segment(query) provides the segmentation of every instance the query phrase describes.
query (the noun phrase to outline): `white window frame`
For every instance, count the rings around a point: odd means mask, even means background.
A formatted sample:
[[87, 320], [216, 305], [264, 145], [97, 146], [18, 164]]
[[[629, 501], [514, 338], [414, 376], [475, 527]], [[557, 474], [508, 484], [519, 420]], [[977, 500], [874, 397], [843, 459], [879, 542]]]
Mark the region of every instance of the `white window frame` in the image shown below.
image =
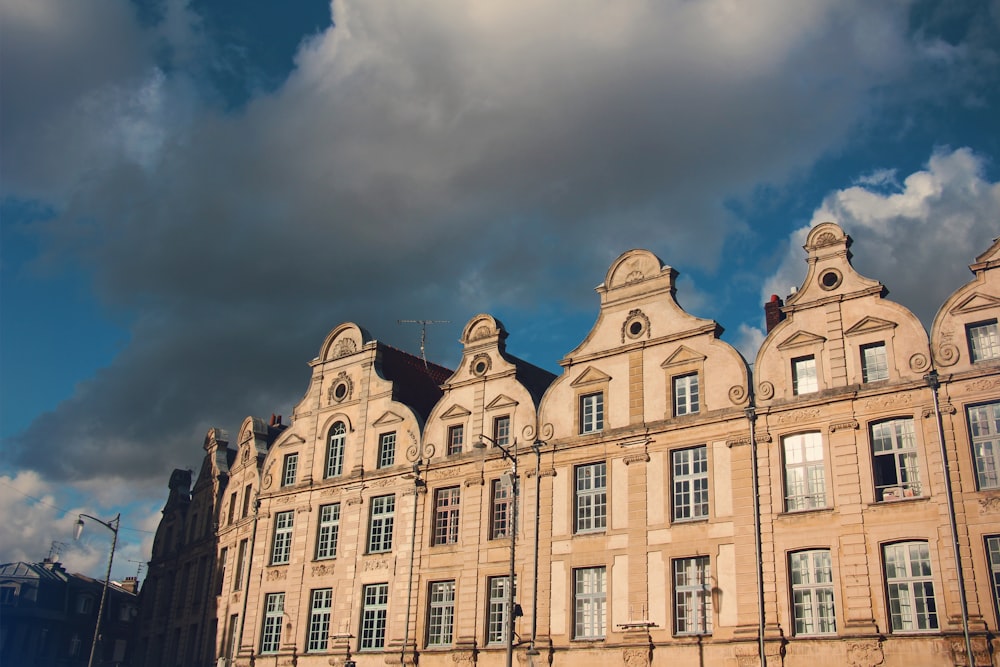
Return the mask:
[[264, 614], [260, 650], [261, 654], [270, 654], [277, 653], [280, 647], [283, 619], [285, 593], [269, 593], [265, 595]]
[[887, 501], [898, 500], [905, 497], [921, 497], [921, 490], [919, 464], [913, 418], [907, 417], [884, 420], [871, 423], [869, 429], [873, 461], [873, 478], [875, 485], [875, 497], [877, 501]]
[[464, 442], [464, 424], [456, 424], [448, 427], [448, 438], [447, 455], [453, 455], [462, 453]]
[[502, 415], [494, 418], [493, 423], [493, 436], [494, 446], [510, 447], [511, 441], [510, 432], [511, 434], [511, 419], [509, 415]]
[[343, 472], [344, 457], [346, 440], [346, 424], [342, 421], [337, 421], [332, 426], [329, 433], [328, 443], [324, 473], [324, 479], [341, 476]]
[[887, 348], [885, 342], [881, 341], [875, 343], [867, 344], [860, 347], [862, 373], [862, 381], [866, 383], [880, 381], [889, 379], [888, 358]]
[[700, 387], [699, 374], [696, 372], [673, 377], [672, 381], [674, 416], [678, 417], [691, 414], [697, 414], [700, 410]]
[[460, 521], [460, 486], [455, 486], [435, 490], [435, 518], [433, 544], [440, 545], [457, 544], [459, 539]]
[[607, 516], [607, 465], [604, 461], [576, 466], [574, 473], [574, 510], [575, 514], [574, 529], [576, 533], [598, 532], [606, 530]]
[[396, 431], [381, 433], [379, 439], [377, 466], [378, 469], [386, 468], [395, 464], [396, 454]]
[[674, 624], [673, 628], [675, 636], [700, 635], [712, 635], [712, 611], [710, 561], [708, 555], [673, 559], [674, 611]]
[[487, 588], [488, 594], [487, 629], [487, 645], [501, 645], [506, 643], [507, 634], [509, 630], [508, 615], [508, 597], [507, 588], [510, 576], [501, 576], [489, 577]]
[[275, 525], [271, 554], [270, 564], [275, 565], [288, 564], [290, 560], [292, 538], [295, 510], [289, 510], [276, 513], [274, 527]]
[[972, 451], [976, 472], [977, 490], [1000, 489], [1000, 402], [968, 406], [967, 413]]
[[605, 566], [590, 567], [574, 569], [574, 639], [583, 639], [587, 640], [604, 639], [606, 632], [607, 606], [607, 579]]
[[511, 513], [512, 485], [503, 483], [501, 479], [491, 480], [491, 505], [490, 528], [490, 539], [504, 539], [510, 537], [510, 524], [512, 517]]
[[603, 430], [604, 426], [604, 392], [600, 391], [581, 395], [579, 399], [579, 432], [582, 434], [599, 432]]
[[1000, 616], [1000, 535], [989, 535], [984, 538], [990, 577], [990, 582], [995, 612]]
[[685, 449], [675, 450], [671, 453], [671, 460], [673, 488], [673, 499], [672, 516], [674, 521], [681, 522], [707, 519], [709, 515], [709, 483], [707, 445], [701, 445]]
[[827, 635], [836, 633], [836, 617], [831, 553], [829, 549], [815, 549], [794, 552], [789, 555], [789, 579], [791, 584], [793, 627], [795, 636]]
[[368, 553], [386, 553], [392, 550], [394, 520], [395, 496], [391, 494], [388, 495], [372, 497], [371, 502], [369, 526]]
[[818, 392], [818, 380], [816, 360], [815, 355], [808, 355], [791, 359], [792, 369], [792, 377], [793, 395], [803, 395]]
[[339, 525], [341, 509], [339, 502], [320, 506], [315, 560], [336, 558], [339, 538]]
[[971, 363], [1000, 359], [1000, 333], [996, 319], [992, 320], [973, 323], [966, 325], [966, 331]]
[[438, 647], [449, 646], [453, 644], [455, 602], [455, 580], [431, 582], [429, 586], [427, 645], [431, 647]]
[[824, 445], [821, 432], [806, 432], [782, 437], [784, 473], [785, 511], [789, 512], [827, 508], [825, 473], [826, 473]]
[[327, 651], [329, 645], [330, 625], [332, 608], [333, 592], [332, 587], [322, 589], [314, 589], [311, 594], [310, 612], [306, 651], [311, 652]]
[[887, 609], [890, 619], [890, 628], [893, 633], [925, 632], [938, 629], [937, 605], [934, 592], [933, 575], [928, 543], [924, 541], [914, 541], [884, 545], [883, 550], [883, 564], [885, 576], [887, 597]]
[[297, 473], [298, 453], [290, 453], [285, 455], [283, 461], [281, 486], [284, 487], [293, 485], [296, 480]]
[[359, 641], [359, 651], [384, 649], [386, 632], [389, 583], [376, 583], [363, 586], [362, 595], [361, 635]]

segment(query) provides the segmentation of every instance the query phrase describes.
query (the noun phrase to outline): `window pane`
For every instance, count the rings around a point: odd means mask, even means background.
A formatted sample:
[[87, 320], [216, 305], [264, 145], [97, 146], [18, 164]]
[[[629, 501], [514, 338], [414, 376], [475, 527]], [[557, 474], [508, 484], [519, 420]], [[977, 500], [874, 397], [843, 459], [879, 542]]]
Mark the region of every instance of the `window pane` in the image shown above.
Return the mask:
[[436, 492], [435, 524], [434, 545], [453, 544], [458, 543], [459, 528], [460, 487], [452, 487], [451, 488], [441, 489]]
[[574, 637], [580, 639], [596, 639], [605, 637], [606, 617], [606, 567], [593, 567], [574, 570]]
[[903, 632], [936, 629], [938, 625], [932, 578], [928, 544], [924, 542], [910, 542], [884, 546], [883, 553], [892, 631]]
[[673, 561], [674, 593], [674, 632], [679, 635], [688, 634], [712, 634], [711, 584], [709, 569], [709, 558], [705, 556], [691, 558], [679, 559]]
[[673, 379], [674, 399], [674, 416], [680, 416], [699, 412], [700, 406], [700, 394], [698, 373], [677, 377]]
[[708, 518], [708, 466], [706, 445], [672, 452], [673, 484], [673, 517], [675, 521]]
[[361, 635], [359, 646], [361, 650], [384, 648], [388, 601], [388, 583], [365, 585], [363, 589], [363, 602], [361, 626]]
[[325, 651], [328, 646], [328, 642], [330, 626], [330, 618], [332, 606], [332, 588], [314, 590], [312, 593], [310, 619], [308, 632], [307, 651]]
[[919, 497], [921, 493], [920, 479], [913, 422], [911, 418], [882, 421], [871, 425], [871, 438], [873, 454], [873, 470], [875, 482], [876, 499], [880, 501], [898, 500], [905, 497]]
[[432, 583], [430, 587], [430, 597], [428, 617], [428, 646], [439, 646], [450, 645], [453, 639], [455, 581], [450, 581]]
[[814, 550], [795, 553], [790, 556], [790, 577], [792, 584], [794, 626], [796, 635], [836, 633], [835, 611], [832, 582], [832, 565], [829, 550]]
[[888, 367], [885, 344], [883, 343], [878, 343], [861, 347], [862, 357], [862, 373], [864, 382], [873, 382], [888, 379]]
[[600, 530], [606, 528], [606, 516], [607, 508], [606, 489], [607, 483], [605, 462], [580, 466], [576, 467], [576, 532], [582, 532]]
[[785, 437], [783, 441], [785, 472], [786, 511], [791, 511], [826, 507], [825, 480], [825, 468], [822, 438], [820, 433], [807, 433], [798, 435]]
[[395, 463], [396, 443], [396, 436], [395, 432], [381, 434], [379, 445], [378, 462], [377, 467], [382, 468], [389, 467]]
[[327, 453], [325, 471], [325, 478], [340, 476], [343, 471], [344, 449], [346, 434], [346, 428], [344, 422], [336, 422], [331, 429]]
[[394, 495], [389, 495], [372, 498], [371, 503], [368, 552], [373, 553], [392, 551], [392, 536], [394, 520]]
[[321, 506], [320, 511], [316, 556], [317, 560], [336, 557], [339, 534], [340, 503]]
[[1000, 337], [996, 320], [969, 325], [967, 329], [971, 361], [976, 362], [1000, 358]]
[[793, 379], [793, 394], [797, 395], [816, 392], [818, 388], [816, 370], [815, 358], [811, 356], [792, 360]]
[[583, 433], [595, 432], [603, 430], [603, 393], [596, 393], [582, 396], [580, 402], [580, 432]]
[[969, 427], [971, 435], [973, 454], [976, 466], [977, 484], [980, 490], [1000, 488], [1000, 403], [993, 403], [984, 405], [969, 407], [967, 411]]

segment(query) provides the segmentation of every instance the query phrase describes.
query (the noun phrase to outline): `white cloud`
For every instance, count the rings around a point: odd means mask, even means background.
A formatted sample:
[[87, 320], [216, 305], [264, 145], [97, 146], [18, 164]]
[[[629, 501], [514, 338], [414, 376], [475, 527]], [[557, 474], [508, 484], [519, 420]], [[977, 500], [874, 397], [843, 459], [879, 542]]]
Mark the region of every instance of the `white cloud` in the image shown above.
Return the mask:
[[889, 298], [910, 308], [928, 327], [937, 310], [954, 290], [972, 278], [967, 268], [998, 234], [997, 222], [1000, 218], [1000, 182], [989, 182], [984, 175], [984, 159], [966, 147], [954, 150], [942, 149], [932, 155], [925, 169], [906, 176], [898, 191], [881, 192], [885, 177], [859, 181], [858, 185], [830, 193], [813, 215], [809, 226], [795, 231], [789, 239], [789, 250], [778, 271], [768, 279], [761, 294], [765, 300], [772, 294], [786, 297], [790, 286], [799, 287], [806, 273], [803, 245], [810, 228], [824, 221], [835, 221], [853, 237], [854, 267], [863, 275], [881, 281], [890, 291]]

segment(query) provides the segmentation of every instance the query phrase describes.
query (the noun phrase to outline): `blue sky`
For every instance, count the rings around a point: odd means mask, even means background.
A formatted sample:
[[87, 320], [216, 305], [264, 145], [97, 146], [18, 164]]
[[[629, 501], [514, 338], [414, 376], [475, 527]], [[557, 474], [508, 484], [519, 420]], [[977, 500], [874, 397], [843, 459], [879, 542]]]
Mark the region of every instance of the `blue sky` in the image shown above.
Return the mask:
[[[801, 243], [810, 224], [835, 219], [854, 237], [855, 266], [928, 323], [946, 296], [971, 277], [966, 267], [1000, 232], [1000, 1], [728, 1], [346, 2], [247, 3], [234, 0], [10, 0], [0, 6], [0, 422], [0, 503], [9, 519], [0, 530], [0, 561], [42, 558], [53, 540], [69, 542], [76, 512], [125, 517], [117, 577], [145, 559], [172, 468], [199, 468], [203, 435], [213, 425], [234, 432], [245, 415], [287, 414], [306, 388], [308, 365], [329, 329], [354, 320], [391, 345], [419, 353], [419, 328], [397, 319], [451, 320], [428, 329], [428, 356], [447, 366], [459, 360], [459, 332], [475, 313], [490, 312], [505, 321], [510, 352], [557, 372], [559, 359], [586, 336], [597, 312], [596, 286], [616, 256], [633, 247], [649, 248], [680, 272], [678, 300], [690, 313], [719, 320], [728, 341], [751, 354], [762, 335], [762, 305], [771, 292], [783, 296], [805, 276]], [[85, 543], [62, 548], [64, 563], [99, 574], [109, 538], [96, 526]]]

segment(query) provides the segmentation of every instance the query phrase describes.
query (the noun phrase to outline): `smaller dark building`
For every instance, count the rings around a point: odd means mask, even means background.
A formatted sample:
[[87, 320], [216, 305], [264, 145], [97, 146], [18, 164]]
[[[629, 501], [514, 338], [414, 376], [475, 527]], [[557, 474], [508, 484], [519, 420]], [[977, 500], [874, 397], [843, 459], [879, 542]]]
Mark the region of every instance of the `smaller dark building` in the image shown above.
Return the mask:
[[[82, 667], [88, 663], [104, 582], [81, 575], [68, 573], [60, 563], [47, 559], [41, 563], [14, 562], [0, 565], [0, 664], [22, 667]], [[102, 626], [102, 638], [93, 664], [105, 666], [125, 666], [128, 647], [138, 609], [134, 580], [121, 585], [113, 582], [109, 585]]]

